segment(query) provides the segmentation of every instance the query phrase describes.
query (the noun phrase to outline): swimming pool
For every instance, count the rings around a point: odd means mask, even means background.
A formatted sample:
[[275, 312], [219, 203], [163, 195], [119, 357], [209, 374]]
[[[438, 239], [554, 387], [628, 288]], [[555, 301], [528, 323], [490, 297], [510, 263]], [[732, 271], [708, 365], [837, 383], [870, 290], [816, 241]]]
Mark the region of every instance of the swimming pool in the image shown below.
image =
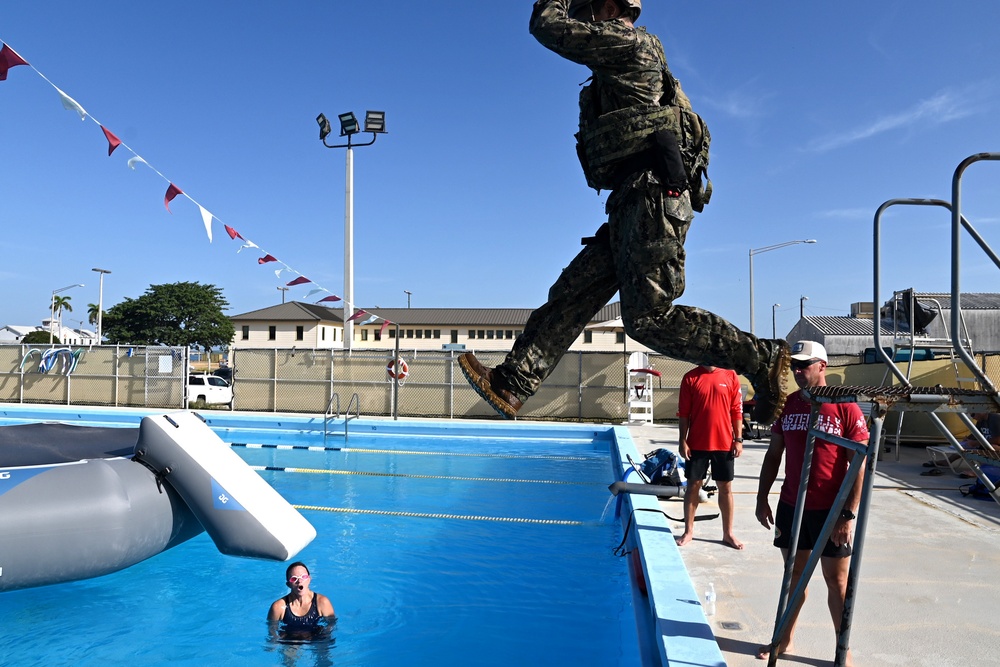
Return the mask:
[[[226, 442], [268, 446], [234, 448], [315, 525], [320, 536], [298, 556], [314, 571], [314, 588], [332, 598], [339, 619], [330, 643], [291, 648], [269, 642], [264, 618], [268, 604], [282, 594], [284, 565], [222, 557], [205, 534], [122, 572], [83, 582], [3, 594], [0, 601], [6, 619], [0, 628], [0, 661], [15, 664], [115, 664], [131, 661], [146, 664], [216, 665], [537, 664], [626, 665], [678, 663], [716, 665], [711, 632], [695, 624], [701, 609], [683, 571], [667, 558], [665, 573], [651, 555], [641, 559], [650, 592], [681, 606], [679, 611], [643, 598], [632, 590], [628, 562], [611, 554], [622, 537], [622, 526], [609, 518], [607, 484], [621, 474], [621, 460], [631, 444], [625, 428], [460, 422], [351, 421], [349, 439], [331, 437], [324, 450], [320, 417], [202, 413]], [[134, 426], [147, 411], [0, 405], [0, 423], [56, 420]], [[664, 531], [652, 516], [635, 516], [639, 534], [650, 533], [651, 550]], [[676, 647], [695, 639], [694, 653]]]

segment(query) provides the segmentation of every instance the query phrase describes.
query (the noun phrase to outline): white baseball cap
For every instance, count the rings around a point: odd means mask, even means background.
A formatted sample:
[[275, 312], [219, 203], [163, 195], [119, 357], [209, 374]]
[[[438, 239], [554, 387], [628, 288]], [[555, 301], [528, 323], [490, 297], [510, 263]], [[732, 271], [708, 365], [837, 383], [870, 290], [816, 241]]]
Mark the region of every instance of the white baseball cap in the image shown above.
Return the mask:
[[791, 347], [791, 358], [794, 360], [803, 360], [818, 359], [828, 363], [828, 358], [826, 350], [822, 344], [812, 341], [798, 341]]

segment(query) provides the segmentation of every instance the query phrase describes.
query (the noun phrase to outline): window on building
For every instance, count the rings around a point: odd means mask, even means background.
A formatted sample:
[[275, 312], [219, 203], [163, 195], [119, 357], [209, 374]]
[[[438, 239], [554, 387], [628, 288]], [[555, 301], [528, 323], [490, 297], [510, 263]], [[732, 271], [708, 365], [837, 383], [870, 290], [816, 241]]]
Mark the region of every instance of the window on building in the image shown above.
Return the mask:
[[269, 329], [268, 330], [269, 340], [276, 340], [276, 325], [272, 325], [267, 328]]
[[619, 344], [624, 344], [625, 340], [625, 333], [623, 332], [616, 332], [616, 343]]
[[369, 330], [366, 328], [361, 328], [360, 332], [361, 334], [361, 340], [366, 342], [369, 338]]
[[451, 330], [450, 333], [450, 341], [453, 345], [458, 343], [458, 330]]
[[419, 330], [419, 329], [415, 331], [415, 337], [418, 339], [423, 339], [423, 330]]
[[393, 340], [396, 336], [396, 332], [395, 328], [389, 328], [388, 330], [389, 338]]
[[590, 330], [585, 330], [584, 333], [584, 343], [589, 344], [593, 342], [593, 332]]
[[296, 341], [300, 341], [304, 340], [304, 326], [300, 325], [296, 325]]
[[506, 330], [505, 333], [505, 338], [508, 339], [512, 339], [513, 337], [513, 330]]
[[433, 330], [433, 338], [436, 339], [440, 339], [441, 337], [441, 330]]
[[412, 329], [408, 329], [407, 331], [406, 329], [406, 338], [411, 340], [414, 336], [414, 332]]
[[477, 338], [481, 339], [485, 339], [486, 335], [484, 330], [477, 330]]
[[468, 333], [468, 338], [470, 339], [474, 339], [476, 338], [476, 334], [475, 330], [469, 330]]
[[241, 327], [242, 335], [242, 340], [249, 340], [250, 334], [250, 325], [244, 325]]
[[326, 327], [320, 327], [321, 333], [321, 340], [325, 341], [326, 337]]
[[487, 330], [486, 333], [486, 338], [490, 340], [494, 339], [494, 330]]
[[381, 341], [382, 338], [381, 329], [376, 329], [378, 330], [374, 330], [374, 340], [379, 341]]

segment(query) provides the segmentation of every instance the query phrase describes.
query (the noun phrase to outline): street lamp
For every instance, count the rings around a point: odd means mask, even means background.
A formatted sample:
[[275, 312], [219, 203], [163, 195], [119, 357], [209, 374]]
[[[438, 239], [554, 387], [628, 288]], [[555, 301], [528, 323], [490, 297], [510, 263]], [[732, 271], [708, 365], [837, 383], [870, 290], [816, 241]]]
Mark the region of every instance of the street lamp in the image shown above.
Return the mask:
[[[53, 289], [50, 304], [50, 319], [49, 323], [50, 329], [50, 346], [54, 341], [53, 325], [55, 317], [55, 296], [60, 293], [73, 288], [86, 286], [83, 284], [75, 284], [54, 290]], [[61, 322], [60, 324], [60, 334], [61, 332]]]
[[353, 147], [372, 145], [380, 134], [385, 133], [385, 112], [368, 110], [366, 114], [364, 131], [373, 135], [370, 142], [353, 144], [352, 136], [361, 132], [358, 121], [353, 112], [349, 112], [338, 115], [341, 137], [347, 137], [347, 143], [343, 144], [331, 145], [326, 142], [327, 137], [332, 131], [330, 123], [323, 113], [319, 114], [316, 119], [320, 129], [320, 139], [327, 148], [346, 148], [345, 240], [344, 283], [344, 335], [345, 349], [350, 350], [352, 345], [354, 321], [350, 319], [354, 311], [353, 266], [354, 262], [353, 245]]
[[800, 319], [804, 319], [804, 301], [808, 300], [810, 298], [806, 296], [801, 296], [800, 299]]
[[282, 294], [282, 304], [286, 303], [285, 302], [285, 293], [291, 288], [282, 286], [278, 286], [277, 288]]
[[776, 333], [776, 311], [781, 305], [776, 303], [772, 307], [772, 338], [777, 338]]
[[105, 274], [111, 274], [110, 270], [99, 268], [93, 268], [91, 271], [99, 273], [100, 277], [99, 286], [99, 296], [97, 320], [97, 344], [100, 345], [102, 340], [102, 327], [103, 305], [103, 283]]
[[412, 292], [407, 290], [403, 290], [404, 292], [407, 296], [407, 306], [408, 310], [410, 308], [411, 298]]
[[817, 241], [813, 239], [807, 240], [797, 240], [789, 241], [761, 248], [749, 250], [749, 281], [750, 303], [750, 333], [755, 334], [754, 303], [754, 286], [753, 257], [758, 254], [797, 244], [815, 244]]

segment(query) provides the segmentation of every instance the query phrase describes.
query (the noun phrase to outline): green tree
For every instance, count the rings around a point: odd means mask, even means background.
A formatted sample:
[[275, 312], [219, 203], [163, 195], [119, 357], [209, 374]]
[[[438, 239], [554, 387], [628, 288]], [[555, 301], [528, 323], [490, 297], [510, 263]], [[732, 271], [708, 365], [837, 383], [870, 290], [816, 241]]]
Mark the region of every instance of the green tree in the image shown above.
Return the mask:
[[54, 296], [52, 302], [54, 313], [57, 317], [61, 318], [62, 311], [72, 312], [71, 300], [72, 296]]
[[179, 282], [170, 284], [152, 285], [137, 299], [128, 298], [105, 311], [102, 322], [104, 335], [110, 343], [141, 345], [198, 346], [206, 350], [212, 347], [230, 344], [235, 332], [234, 325], [223, 313], [229, 306], [220, 289], [213, 285], [203, 285], [197, 282]]
[[98, 321], [98, 317], [99, 307], [97, 304], [89, 303], [88, 306], [88, 322], [92, 325], [96, 325]]
[[38, 345], [42, 344], [46, 345], [50, 343], [50, 334], [52, 337], [52, 342], [55, 344], [60, 344], [60, 341], [58, 337], [53, 335], [48, 331], [36, 331], [38, 330], [27, 333], [21, 340], [19, 343], [29, 345]]

